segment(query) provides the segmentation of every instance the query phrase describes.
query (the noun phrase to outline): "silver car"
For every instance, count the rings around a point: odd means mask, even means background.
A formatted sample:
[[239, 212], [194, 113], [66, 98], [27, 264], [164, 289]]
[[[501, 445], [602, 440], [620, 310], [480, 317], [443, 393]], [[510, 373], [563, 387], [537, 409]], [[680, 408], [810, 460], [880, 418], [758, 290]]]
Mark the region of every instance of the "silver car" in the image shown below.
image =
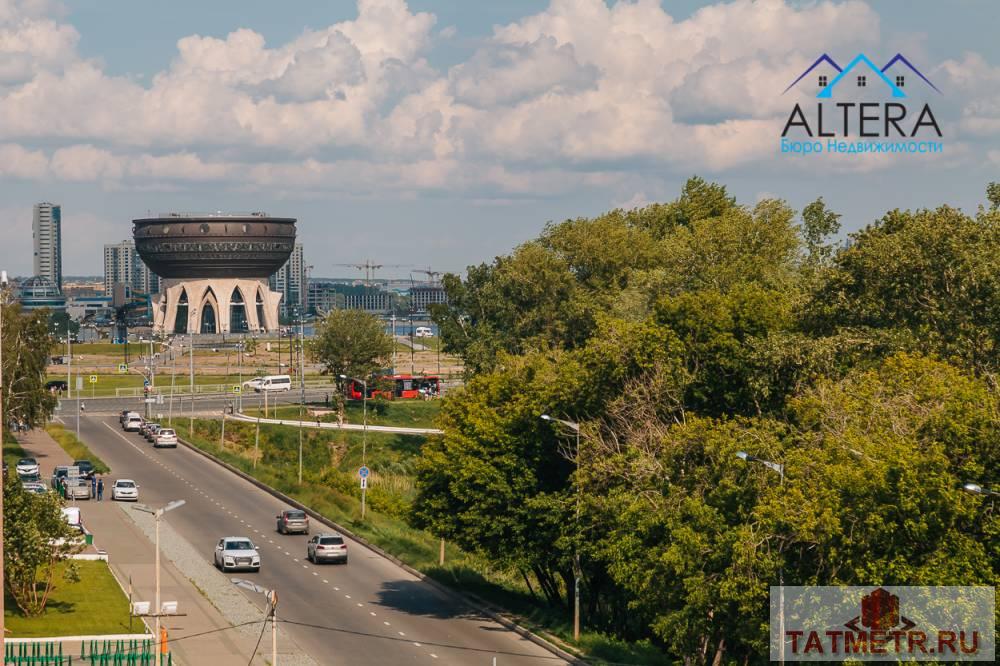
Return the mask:
[[160, 428], [152, 440], [155, 448], [163, 448], [165, 447], [176, 448], [178, 444], [178, 439], [175, 430], [170, 428]]
[[309, 534], [309, 523], [308, 518], [304, 511], [296, 509], [286, 509], [276, 516], [276, 530], [280, 533], [285, 534], [296, 533]]
[[346, 565], [348, 561], [347, 545], [341, 535], [336, 533], [319, 534], [311, 538], [307, 545], [307, 559], [314, 563], [331, 562], [339, 562]]
[[84, 479], [77, 478], [75, 479], [67, 479], [65, 482], [65, 496], [67, 500], [78, 499], [91, 499], [91, 483]]
[[122, 500], [137, 501], [139, 497], [137, 484], [132, 479], [120, 479], [115, 481], [111, 489], [111, 499], [114, 501]]
[[227, 537], [220, 540], [215, 548], [214, 559], [215, 566], [226, 572], [231, 570], [242, 569], [254, 571], [259, 571], [261, 563], [260, 555], [251, 540], [247, 537]]

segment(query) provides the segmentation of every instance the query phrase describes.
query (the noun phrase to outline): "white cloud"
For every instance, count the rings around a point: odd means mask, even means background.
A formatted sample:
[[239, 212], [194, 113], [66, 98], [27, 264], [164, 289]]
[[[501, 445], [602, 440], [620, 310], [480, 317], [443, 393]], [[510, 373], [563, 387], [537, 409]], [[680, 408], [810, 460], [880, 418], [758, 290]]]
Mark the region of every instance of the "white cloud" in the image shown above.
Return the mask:
[[[435, 16], [411, 10], [404, 0], [359, 0], [357, 17], [319, 29], [310, 29], [284, 44], [269, 45], [257, 31], [242, 27], [221, 38], [199, 35], [182, 37], [170, 67], [141, 80], [112, 76], [77, 52], [78, 31], [58, 17], [58, 7], [41, 0], [0, 0], [0, 153], [16, 157], [0, 168], [5, 177], [91, 182], [134, 189], [176, 187], [208, 181], [233, 188], [280, 187], [287, 191], [414, 192], [439, 190], [464, 191], [473, 198], [564, 191], [600, 183], [626, 188], [623, 199], [643, 190], [630, 185], [640, 172], [715, 172], [765, 163], [774, 169], [777, 137], [793, 93], [782, 97], [783, 88], [822, 51], [849, 54], [880, 42], [880, 18], [871, 5], [859, 1], [795, 3], [781, 0], [737, 0], [708, 6], [676, 21], [659, 1], [553, 0], [545, 10], [497, 28], [469, 58], [441, 72], [425, 60], [434, 39], [451, 39], [457, 31], [450, 26], [435, 32]], [[952, 123], [960, 137], [993, 138], [1000, 129], [1000, 69], [973, 53], [943, 64], [934, 74], [961, 95]], [[961, 156], [985, 161], [988, 146], [969, 141]], [[890, 163], [886, 160], [856, 160], [859, 169]], [[63, 146], [44, 154], [35, 145]]]

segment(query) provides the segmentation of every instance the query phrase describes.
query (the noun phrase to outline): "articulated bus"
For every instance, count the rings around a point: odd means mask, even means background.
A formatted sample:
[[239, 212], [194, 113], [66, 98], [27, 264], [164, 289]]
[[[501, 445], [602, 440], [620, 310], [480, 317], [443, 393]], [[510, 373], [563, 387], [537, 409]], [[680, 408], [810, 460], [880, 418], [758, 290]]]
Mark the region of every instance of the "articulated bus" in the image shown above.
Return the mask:
[[[440, 392], [440, 379], [436, 376], [416, 376], [408, 374], [397, 374], [377, 378], [368, 384], [368, 398], [382, 397], [388, 399], [415, 399], [438, 396]], [[362, 383], [352, 379], [347, 388], [347, 398], [355, 400], [362, 400], [364, 387]], [[381, 388], [391, 385], [392, 388]]]

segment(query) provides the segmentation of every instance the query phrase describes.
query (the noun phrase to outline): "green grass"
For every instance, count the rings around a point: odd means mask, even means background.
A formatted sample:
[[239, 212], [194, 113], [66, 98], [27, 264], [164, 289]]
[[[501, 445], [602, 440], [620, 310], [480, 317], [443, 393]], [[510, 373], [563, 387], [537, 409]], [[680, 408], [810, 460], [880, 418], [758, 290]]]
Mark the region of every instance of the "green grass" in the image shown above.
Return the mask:
[[14, 437], [5, 427], [2, 432], [3, 442], [3, 460], [6, 461], [12, 470], [19, 459], [26, 457], [26, 453]]
[[[81, 579], [77, 583], [63, 580], [62, 573], [68, 563], [59, 563], [54, 579], [55, 586], [42, 616], [30, 618], [23, 616], [10, 595], [5, 593], [5, 625], [9, 630], [8, 637], [19, 638], [130, 633], [128, 600], [109, 570], [107, 563], [100, 561], [75, 561]], [[132, 632], [141, 633], [142, 621], [133, 620]]]
[[73, 460], [90, 460], [94, 466], [95, 471], [100, 474], [110, 473], [110, 468], [83, 443], [76, 437], [75, 433], [56, 423], [51, 423], [46, 426], [46, 430]]
[[[366, 462], [372, 472], [367, 493], [368, 509], [365, 521], [361, 520], [357, 469], [361, 463], [361, 432], [303, 430], [303, 484], [297, 484], [298, 427], [261, 424], [257, 468], [253, 468], [255, 424], [227, 421], [225, 447], [220, 447], [220, 421], [196, 420], [193, 444], [337, 522], [438, 581], [461, 592], [474, 594], [508, 611], [523, 625], [568, 644], [573, 631], [567, 609], [552, 607], [533, 597], [519, 576], [493, 569], [484, 559], [447, 544], [445, 566], [438, 565], [439, 538], [407, 524], [408, 510], [415, 494], [414, 472], [425, 437], [368, 433]], [[578, 647], [596, 663], [609, 662], [645, 665], [670, 663], [657, 648], [646, 643], [629, 644], [594, 632], [583, 632]]]
[[[368, 405], [368, 424], [420, 428], [435, 428], [435, 420], [440, 410], [441, 404], [440, 400], [369, 400]], [[348, 401], [345, 411], [346, 423], [359, 424], [364, 422], [364, 407], [361, 401]], [[287, 419], [299, 419], [299, 408], [296, 404], [267, 409], [270, 418]], [[252, 398], [244, 397], [245, 414], [253, 416], [263, 415], [263, 410], [256, 405], [262, 401], [254, 394]], [[334, 413], [321, 416], [321, 422], [337, 422], [337, 415]], [[325, 405], [317, 403], [307, 403], [305, 408], [329, 409]]]

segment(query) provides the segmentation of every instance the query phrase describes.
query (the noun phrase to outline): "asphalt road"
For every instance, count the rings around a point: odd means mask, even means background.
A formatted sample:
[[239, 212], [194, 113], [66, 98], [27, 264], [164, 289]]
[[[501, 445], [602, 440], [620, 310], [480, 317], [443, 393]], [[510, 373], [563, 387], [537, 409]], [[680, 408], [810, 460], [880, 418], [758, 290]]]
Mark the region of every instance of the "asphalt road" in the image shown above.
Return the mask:
[[[89, 398], [84, 395], [79, 399], [85, 408], [85, 414], [116, 415], [122, 410], [127, 408], [145, 415], [146, 403], [140, 398], [105, 397]], [[221, 414], [223, 409], [239, 398], [235, 395], [205, 394], [195, 394], [193, 402], [195, 415], [210, 413]], [[275, 392], [268, 395], [268, 406], [290, 404], [298, 404], [301, 395], [298, 390], [283, 392]], [[58, 413], [70, 426], [75, 426], [75, 415], [77, 399], [61, 399], [62, 408]], [[192, 399], [188, 396], [178, 396], [173, 399], [173, 413], [175, 418], [188, 415], [192, 408]], [[321, 402], [333, 392], [329, 389], [306, 389], [305, 394], [306, 402]], [[244, 409], [255, 408], [259, 405], [263, 406], [263, 396], [251, 391], [242, 396]], [[164, 395], [164, 404], [150, 404], [151, 414], [161, 413], [165, 415], [170, 411], [170, 395]]]
[[[114, 478], [134, 478], [140, 486], [140, 501], [156, 508], [173, 499], [184, 499], [188, 503], [165, 518], [188, 542], [203, 551], [207, 561], [211, 561], [215, 544], [223, 536], [249, 536], [260, 550], [263, 565], [259, 573], [232, 573], [279, 591], [278, 619], [317, 626], [285, 623], [282, 628], [320, 664], [492, 664], [534, 666], [566, 663], [558, 657], [450, 598], [350, 539], [348, 565], [313, 565], [305, 560], [306, 536], [280, 536], [275, 529], [275, 517], [284, 505], [262, 490], [186, 448], [157, 450], [135, 433], [122, 433], [116, 417], [87, 416], [81, 420], [81, 435], [94, 452], [112, 467]], [[251, 601], [263, 610], [262, 596], [247, 592]], [[313, 533], [322, 528], [314, 523]]]

